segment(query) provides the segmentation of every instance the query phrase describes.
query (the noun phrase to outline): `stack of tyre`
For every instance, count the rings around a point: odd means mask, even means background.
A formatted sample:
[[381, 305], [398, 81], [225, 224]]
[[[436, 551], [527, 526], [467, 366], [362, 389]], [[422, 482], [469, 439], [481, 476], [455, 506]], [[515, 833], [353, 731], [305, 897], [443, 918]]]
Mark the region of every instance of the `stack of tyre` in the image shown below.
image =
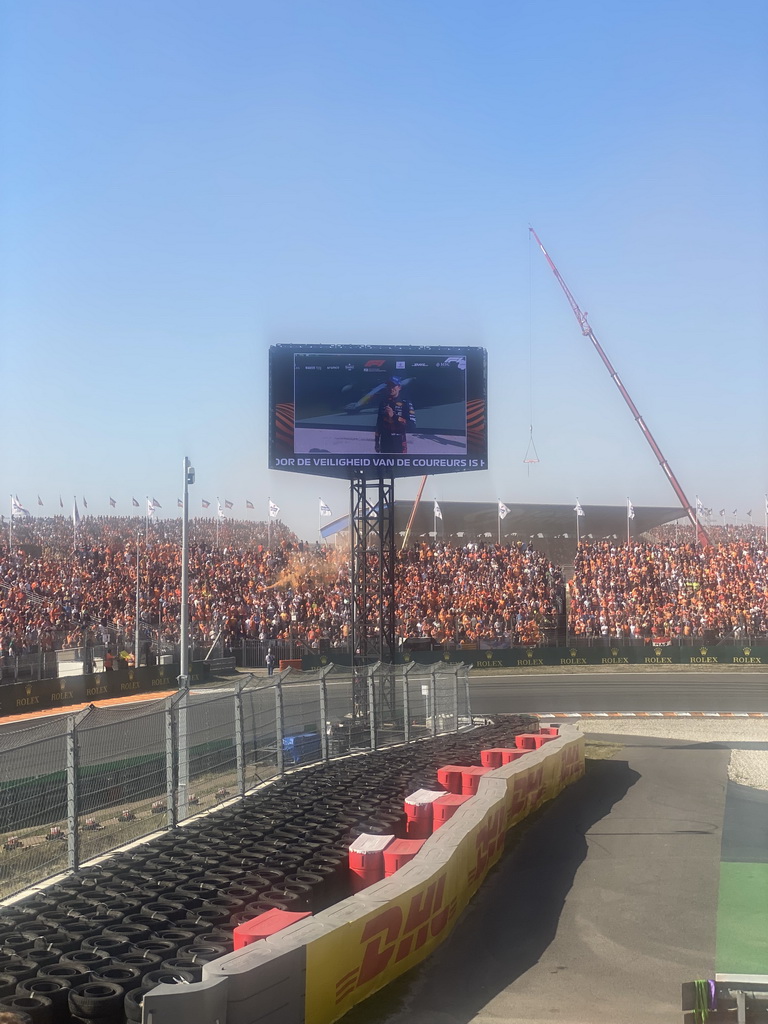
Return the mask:
[[183, 984], [201, 979], [203, 965], [232, 950], [232, 928], [271, 909], [318, 912], [351, 894], [347, 865], [349, 843], [360, 833], [404, 835], [403, 799], [416, 788], [437, 788], [436, 770], [443, 764], [479, 764], [481, 748], [506, 745], [517, 732], [531, 731], [531, 721], [513, 717], [472, 732], [314, 766], [287, 775], [239, 803], [69, 877], [12, 906], [0, 907], [0, 1007], [36, 1024], [121, 1024], [140, 1020], [144, 994], [160, 983]]

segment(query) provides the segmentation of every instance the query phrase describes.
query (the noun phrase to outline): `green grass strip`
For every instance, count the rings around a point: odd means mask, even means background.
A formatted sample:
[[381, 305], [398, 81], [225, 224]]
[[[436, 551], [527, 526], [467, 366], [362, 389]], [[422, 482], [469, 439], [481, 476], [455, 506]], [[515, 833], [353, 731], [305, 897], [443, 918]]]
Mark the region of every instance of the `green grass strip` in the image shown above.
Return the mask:
[[717, 920], [716, 973], [768, 974], [768, 877], [768, 863], [753, 863], [721, 862]]

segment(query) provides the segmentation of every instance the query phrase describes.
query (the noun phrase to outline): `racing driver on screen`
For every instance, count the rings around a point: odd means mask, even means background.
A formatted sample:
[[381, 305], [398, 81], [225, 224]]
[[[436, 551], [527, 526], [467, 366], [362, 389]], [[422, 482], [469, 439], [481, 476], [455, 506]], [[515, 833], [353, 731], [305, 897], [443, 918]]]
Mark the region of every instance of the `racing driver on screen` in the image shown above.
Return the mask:
[[381, 453], [407, 454], [407, 430], [415, 425], [415, 415], [413, 405], [407, 398], [401, 397], [402, 381], [397, 377], [390, 377], [386, 382], [383, 397], [380, 402], [375, 431], [375, 452]]

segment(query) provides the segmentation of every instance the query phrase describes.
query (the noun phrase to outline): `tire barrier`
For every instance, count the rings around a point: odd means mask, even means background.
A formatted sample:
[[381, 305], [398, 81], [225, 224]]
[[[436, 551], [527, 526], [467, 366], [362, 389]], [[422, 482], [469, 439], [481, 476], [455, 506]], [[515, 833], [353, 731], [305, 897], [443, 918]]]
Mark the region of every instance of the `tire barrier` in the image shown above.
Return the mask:
[[[505, 832], [584, 773], [584, 737], [574, 729], [564, 728], [561, 736], [528, 751], [524, 757], [482, 774], [476, 795], [467, 800], [425, 841], [421, 850], [400, 870], [317, 915], [298, 922], [280, 932], [209, 963], [203, 970], [203, 981], [195, 1004], [192, 991], [156, 990], [145, 998], [155, 1024], [172, 1024], [182, 1016], [191, 1024], [201, 1024], [218, 1016], [229, 1024], [255, 1024], [262, 1019], [287, 1024], [329, 1024], [429, 955], [447, 935], [503, 850]], [[480, 749], [474, 750], [474, 758], [480, 762]], [[482, 744], [482, 750], [502, 744]]]
[[[134, 849], [117, 853], [94, 868], [88, 868], [0, 911], [0, 998], [26, 1000], [28, 1015], [58, 1024], [70, 1018], [118, 1020], [116, 996], [126, 1020], [140, 1021], [147, 987], [142, 988], [142, 977], [186, 973], [192, 978], [173, 995], [184, 1003], [174, 1024], [212, 1007], [218, 985], [206, 979], [206, 971], [232, 954], [235, 928], [250, 921], [264, 933], [271, 919], [301, 922], [332, 911], [352, 893], [348, 864], [348, 845], [360, 834], [394, 835], [412, 849], [420, 844], [406, 841], [405, 797], [420, 786], [437, 787], [437, 769], [449, 761], [465, 766], [479, 763], [480, 751], [491, 746], [513, 747], [514, 737], [536, 727], [535, 720], [512, 716], [493, 725], [300, 769], [281, 778], [232, 807], [219, 810]], [[395, 870], [408, 871], [411, 849], [402, 848]], [[196, 992], [188, 1005], [181, 989]], [[27, 988], [35, 979], [43, 982], [38, 989]], [[168, 992], [165, 980], [158, 993]], [[269, 934], [278, 939], [276, 926]]]

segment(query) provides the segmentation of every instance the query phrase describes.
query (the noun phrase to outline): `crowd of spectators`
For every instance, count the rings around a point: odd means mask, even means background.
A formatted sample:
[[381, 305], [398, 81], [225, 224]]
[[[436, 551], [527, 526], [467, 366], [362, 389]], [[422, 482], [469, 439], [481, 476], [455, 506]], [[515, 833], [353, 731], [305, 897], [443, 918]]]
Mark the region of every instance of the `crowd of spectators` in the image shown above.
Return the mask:
[[[552, 639], [567, 615], [571, 637], [617, 639], [703, 638], [759, 636], [768, 633], [768, 564], [763, 543], [758, 539], [734, 539], [704, 548], [686, 543], [603, 540], [581, 542], [566, 592], [563, 572], [530, 543], [418, 542], [396, 556], [396, 636], [468, 647], [532, 645]], [[139, 617], [143, 632], [159, 647], [178, 642], [180, 614], [180, 521], [86, 516], [75, 534], [70, 520], [59, 517], [18, 524], [0, 540], [0, 656], [83, 646], [86, 640], [111, 646], [134, 635], [138, 562]], [[192, 642], [203, 646], [219, 637], [231, 646], [245, 640], [272, 642], [297, 639], [312, 647], [349, 642], [352, 599], [350, 565], [345, 549], [300, 542], [283, 524], [197, 519], [190, 522], [190, 626]]]
[[[150, 522], [112, 517], [83, 519], [75, 540], [71, 524], [62, 517], [37, 521], [15, 528], [12, 551], [0, 545], [0, 654], [82, 646], [86, 637], [105, 644], [133, 634], [136, 603], [136, 565], [138, 548], [140, 622], [160, 641], [177, 642], [180, 617], [180, 541], [178, 520]], [[301, 542], [280, 524], [197, 521], [192, 523], [189, 559], [190, 625], [193, 642], [204, 643], [220, 636], [229, 645], [241, 640], [301, 640], [312, 646], [348, 642], [352, 601], [349, 560], [341, 550]], [[398, 554], [396, 564], [396, 631], [398, 636], [482, 646], [538, 642], [564, 611], [563, 574], [545, 558], [524, 544], [436, 544], [420, 544]]]
[[739, 539], [704, 547], [688, 544], [601, 541], [581, 543], [574, 564], [574, 574], [569, 583], [570, 594], [569, 627], [573, 636], [658, 640], [690, 637], [711, 640], [730, 637], [737, 640], [768, 633], [768, 562], [764, 543], [759, 539]]

